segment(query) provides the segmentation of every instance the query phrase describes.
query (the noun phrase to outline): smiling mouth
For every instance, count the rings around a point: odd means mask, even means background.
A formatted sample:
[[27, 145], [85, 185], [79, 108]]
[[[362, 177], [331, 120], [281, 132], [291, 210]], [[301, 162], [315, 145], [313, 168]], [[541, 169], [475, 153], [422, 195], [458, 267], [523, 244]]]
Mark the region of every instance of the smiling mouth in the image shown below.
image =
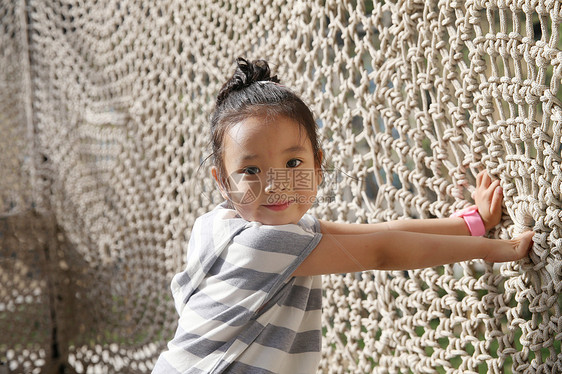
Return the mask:
[[285, 202], [285, 203], [274, 204], [266, 205], [262, 205], [265, 207], [271, 210], [276, 211], [280, 211], [284, 210], [289, 207], [290, 203], [289, 202]]

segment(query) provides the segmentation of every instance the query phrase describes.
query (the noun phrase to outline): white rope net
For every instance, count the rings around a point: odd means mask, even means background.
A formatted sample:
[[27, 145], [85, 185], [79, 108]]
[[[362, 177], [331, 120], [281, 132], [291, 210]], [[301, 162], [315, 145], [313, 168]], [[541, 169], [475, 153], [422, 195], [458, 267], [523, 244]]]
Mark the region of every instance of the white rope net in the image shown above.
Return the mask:
[[324, 277], [323, 356], [319, 373], [504, 373], [562, 373], [562, 258], [561, 146], [562, 124], [562, 7], [560, 1], [280, 1], [144, 1], [132, 0], [78, 1], [0, 0], [0, 362], [0, 372], [148, 372], [177, 326], [169, 289], [170, 277], [182, 268], [192, 222], [220, 201], [205, 167], [197, 168], [208, 153], [208, 116], [221, 83], [232, 73], [236, 56], [267, 59], [285, 83], [303, 96], [317, 116], [330, 166], [314, 213], [320, 218], [351, 222], [375, 222], [392, 219], [443, 217], [468, 204], [477, 171], [484, 169], [500, 180], [505, 192], [504, 221], [491, 236], [508, 237], [530, 227], [537, 231], [530, 260], [493, 266], [480, 261], [407, 272], [369, 272]]

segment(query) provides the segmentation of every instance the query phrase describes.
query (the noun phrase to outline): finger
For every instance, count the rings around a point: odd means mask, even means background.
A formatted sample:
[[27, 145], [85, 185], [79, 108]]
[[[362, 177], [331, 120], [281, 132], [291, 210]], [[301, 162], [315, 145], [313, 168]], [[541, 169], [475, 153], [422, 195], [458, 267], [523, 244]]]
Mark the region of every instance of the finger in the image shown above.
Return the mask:
[[533, 237], [536, 233], [533, 231], [527, 231], [523, 233], [517, 238], [520, 240], [520, 247], [523, 251], [522, 255], [524, 256], [527, 255], [530, 250], [534, 244]]
[[487, 172], [488, 171], [484, 171], [482, 176], [481, 181], [482, 187], [486, 188], [490, 185], [491, 181], [491, 178]]
[[536, 233], [535, 231], [531, 231], [528, 233], [529, 243], [529, 248], [531, 248], [534, 243], [534, 242], [533, 238]]
[[482, 183], [483, 173], [484, 175], [485, 171], [484, 169], [483, 171], [481, 171], [477, 174], [476, 183], [477, 187]]
[[497, 188], [498, 188], [500, 184], [500, 180], [495, 180], [488, 186], [487, 191], [488, 193], [493, 194]]
[[503, 194], [503, 190], [500, 186], [496, 186], [498, 187], [494, 190], [490, 207], [490, 212], [493, 216], [499, 212], [501, 212], [502, 206]]

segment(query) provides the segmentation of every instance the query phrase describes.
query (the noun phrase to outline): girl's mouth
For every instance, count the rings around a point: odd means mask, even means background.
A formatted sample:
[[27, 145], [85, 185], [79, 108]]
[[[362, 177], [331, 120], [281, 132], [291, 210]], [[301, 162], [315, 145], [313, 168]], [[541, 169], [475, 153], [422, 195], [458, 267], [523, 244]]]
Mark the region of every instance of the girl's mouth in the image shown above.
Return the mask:
[[288, 202], [284, 202], [286, 203], [281, 203], [266, 205], [262, 205], [265, 207], [271, 210], [276, 211], [280, 211], [284, 210], [289, 207], [290, 203]]

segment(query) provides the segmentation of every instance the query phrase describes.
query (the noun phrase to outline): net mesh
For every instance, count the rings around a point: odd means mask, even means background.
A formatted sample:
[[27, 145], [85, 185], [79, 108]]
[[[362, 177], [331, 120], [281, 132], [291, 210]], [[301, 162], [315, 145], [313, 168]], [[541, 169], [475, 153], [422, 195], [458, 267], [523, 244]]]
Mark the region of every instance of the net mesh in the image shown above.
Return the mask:
[[231, 74], [235, 57], [266, 58], [285, 83], [303, 96], [317, 116], [328, 166], [314, 213], [317, 217], [345, 222], [376, 222], [393, 219], [443, 217], [468, 204], [477, 171], [484, 169], [501, 181], [505, 198], [504, 218], [490, 236], [505, 238], [532, 227], [537, 233], [530, 259], [497, 265], [477, 261], [406, 272], [366, 272], [324, 277], [323, 352], [319, 373], [394, 373], [473, 372], [562, 373], [561, 223], [562, 47], [562, 8], [559, 1], [285, 1], [151, 1], [123, 0], [77, 1], [0, 0], [0, 359], [0, 372], [109, 372], [148, 372], [178, 324], [169, 289], [170, 278], [184, 266], [186, 246], [194, 220], [221, 200], [202, 162], [208, 155], [208, 118], [220, 85]]

